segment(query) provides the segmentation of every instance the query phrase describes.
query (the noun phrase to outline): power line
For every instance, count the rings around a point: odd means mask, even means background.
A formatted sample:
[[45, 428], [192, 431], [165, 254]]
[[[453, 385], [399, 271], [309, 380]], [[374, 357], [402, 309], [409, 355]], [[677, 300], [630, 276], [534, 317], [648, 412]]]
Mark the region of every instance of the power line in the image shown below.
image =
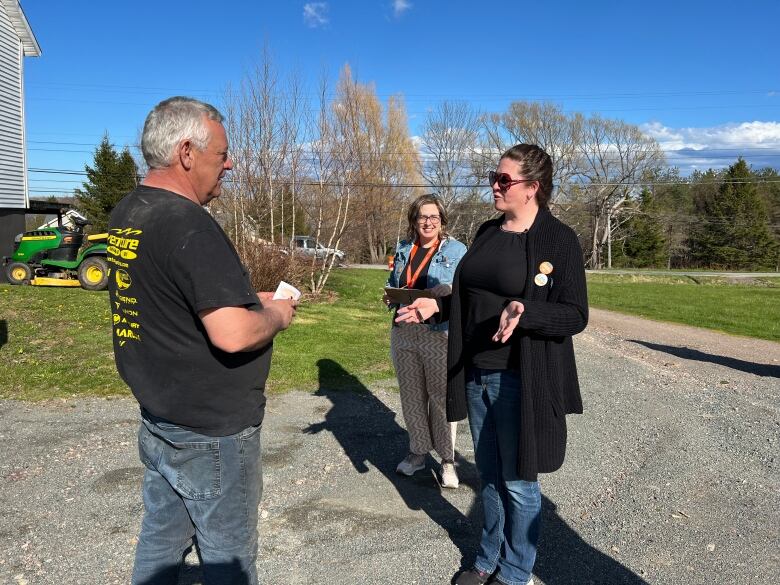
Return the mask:
[[[765, 151], [763, 150], [775, 151], [780, 156], [780, 143], [776, 146], [755, 147], [753, 146], [748, 147], [738, 146], [713, 148], [697, 149], [689, 147], [678, 149], [665, 148], [659, 149], [663, 152], [675, 153], [683, 151], [699, 154], [699, 153], [720, 152], [749, 151]], [[31, 144], [44, 144], [63, 145], [86, 146], [97, 146], [100, 144], [92, 143], [75, 142], [65, 141], [50, 141], [28, 140], [27, 142]], [[109, 143], [109, 146], [115, 148], [126, 147], [140, 149], [140, 144], [127, 144]], [[470, 153], [470, 150], [449, 150], [451, 151], [444, 151], [448, 154], [459, 154]], [[396, 151], [386, 151], [382, 154], [409, 154]], [[580, 150], [577, 152], [596, 153], [599, 151], [591, 150]], [[282, 149], [271, 149], [270, 152], [275, 153], [283, 152]], [[323, 151], [329, 154], [337, 151]], [[500, 154], [497, 150], [496, 153]]]
[[[700, 181], [687, 180], [683, 181], [624, 181], [620, 182], [602, 181], [575, 183], [565, 183], [554, 186], [559, 190], [564, 189], [580, 189], [584, 190], [601, 187], [643, 187], [684, 185], [691, 186], [703, 185], [742, 184], [771, 184], [780, 183], [780, 178], [767, 179], [760, 177], [755, 177], [748, 179], [720, 179]], [[298, 180], [286, 179], [273, 179], [274, 184], [304, 186], [352, 188], [376, 188], [380, 189], [393, 188], [429, 188], [490, 189], [490, 185], [475, 183], [452, 184], [411, 183], [344, 182], [336, 181], [319, 181], [311, 179]], [[28, 172], [86, 176], [85, 172], [57, 169], [50, 169], [28, 168]], [[239, 179], [227, 178], [222, 181], [228, 184], [241, 184]], [[253, 181], [259, 184], [260, 178]], [[139, 179], [144, 178], [138, 174]]]
[[[731, 149], [716, 149], [725, 153], [723, 154], [708, 154], [702, 151], [690, 151], [683, 153], [676, 151], [661, 151], [668, 153], [664, 158], [666, 164], [674, 166], [700, 163], [723, 161], [732, 161], [741, 156], [746, 159], [755, 161], [780, 159], [780, 148], [775, 152], [744, 152], [748, 149], [734, 149], [731, 154], [726, 154]], [[415, 153], [398, 153], [386, 152], [381, 154], [371, 155], [364, 154], [358, 157], [352, 157], [350, 161], [363, 163], [382, 162], [397, 162]], [[338, 153], [335, 151], [314, 154], [302, 155], [297, 156], [299, 163], [318, 163], [324, 155], [326, 157]], [[79, 154], [90, 154], [95, 151], [67, 149], [29, 148], [29, 151], [55, 152]], [[460, 159], [450, 159], [450, 163], [456, 166], [465, 166], [473, 161], [470, 157]], [[620, 161], [621, 157], [617, 152], [608, 156], [602, 156], [601, 160], [608, 162]], [[424, 154], [419, 161], [424, 165], [432, 165], [436, 162]], [[280, 150], [268, 151], [271, 156], [281, 154]], [[485, 154], [481, 154], [481, 158], [497, 158]], [[599, 154], [591, 150], [588, 154]], [[139, 149], [134, 144], [130, 148]], [[773, 150], [767, 148], [762, 150]]]

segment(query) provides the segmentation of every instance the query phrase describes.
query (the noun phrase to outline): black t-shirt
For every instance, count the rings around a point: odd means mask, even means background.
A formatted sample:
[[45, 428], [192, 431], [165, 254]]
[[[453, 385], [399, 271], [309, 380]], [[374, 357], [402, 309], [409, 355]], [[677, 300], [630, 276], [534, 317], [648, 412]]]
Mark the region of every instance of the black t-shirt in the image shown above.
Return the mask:
[[523, 297], [527, 274], [527, 232], [508, 232], [496, 226], [487, 229], [480, 238], [479, 246], [475, 246], [471, 254], [465, 256], [461, 266], [460, 283], [461, 297], [464, 301], [464, 347], [471, 364], [476, 367], [488, 369], [510, 369], [512, 346], [518, 340], [514, 334], [505, 344], [491, 341], [498, 328], [501, 314], [509, 299]]
[[[403, 269], [399, 278], [399, 288], [408, 287], [407, 280], [407, 269], [410, 265], [412, 277], [421, 266], [422, 268], [418, 276], [411, 288], [417, 290], [424, 290], [427, 288], [428, 272], [435, 252], [428, 257], [426, 262], [426, 257], [430, 251], [430, 248], [425, 248], [418, 246], [415, 250], [414, 255], [410, 257]], [[398, 326], [394, 319], [397, 317], [397, 308], [393, 317], [392, 326]], [[424, 321], [427, 324], [434, 322], [434, 316]]]
[[184, 197], [163, 189], [140, 186], [119, 202], [112, 213], [109, 227], [108, 258], [111, 268], [109, 287], [113, 324], [114, 353], [118, 370], [144, 410], [154, 416], [210, 436], [225, 436], [262, 422], [265, 403], [264, 388], [270, 367], [272, 343], [257, 351], [229, 354], [213, 346], [198, 315], [203, 309], [242, 305], [252, 310], [259, 310], [261, 305], [235, 249], [221, 228], [205, 209]]
[[429, 256], [430, 248], [425, 248], [418, 246], [415, 250], [415, 253], [409, 260], [406, 267], [402, 271], [399, 280], [399, 285], [401, 288], [408, 287], [407, 277], [407, 270], [410, 264], [412, 277], [416, 273], [427, 256], [427, 260], [421, 270], [413, 286], [408, 288], [423, 290], [427, 288], [427, 277], [431, 262], [435, 252]]

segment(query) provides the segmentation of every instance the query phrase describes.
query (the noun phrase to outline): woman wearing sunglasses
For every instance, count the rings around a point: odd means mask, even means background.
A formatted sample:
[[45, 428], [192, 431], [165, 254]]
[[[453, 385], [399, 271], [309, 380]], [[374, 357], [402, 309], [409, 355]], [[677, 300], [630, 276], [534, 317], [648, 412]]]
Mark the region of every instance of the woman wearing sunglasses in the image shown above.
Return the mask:
[[[428, 453], [434, 449], [441, 459], [441, 486], [449, 488], [458, 488], [459, 481], [454, 464], [455, 423], [447, 422], [446, 407], [447, 320], [435, 319], [424, 321], [404, 313], [395, 315], [391, 331], [391, 354], [398, 379], [402, 411], [409, 436], [409, 454], [397, 465], [397, 472], [409, 476], [425, 468]], [[422, 195], [409, 206], [407, 240], [400, 242], [395, 254], [394, 264], [387, 285], [394, 288], [431, 289], [436, 298], [450, 297], [455, 269], [466, 250], [464, 244], [446, 235], [447, 214], [439, 199], [432, 195]], [[435, 305], [436, 300], [428, 299]], [[399, 309], [397, 305], [387, 305]]]
[[[588, 311], [583, 257], [576, 233], [552, 215], [547, 207], [552, 190], [552, 160], [538, 145], [519, 144], [506, 151], [489, 177], [495, 208], [503, 215], [482, 225], [454, 277], [450, 311], [447, 408], [448, 420], [457, 421], [468, 415], [480, 481], [484, 519], [479, 550], [473, 568], [456, 576], [455, 585], [480, 585], [487, 582], [514, 585], [531, 583], [541, 520], [541, 495], [537, 474], [555, 471], [563, 464], [566, 444], [566, 414], [583, 412], [571, 338], [587, 325]], [[441, 308], [420, 299], [400, 312], [427, 317]]]

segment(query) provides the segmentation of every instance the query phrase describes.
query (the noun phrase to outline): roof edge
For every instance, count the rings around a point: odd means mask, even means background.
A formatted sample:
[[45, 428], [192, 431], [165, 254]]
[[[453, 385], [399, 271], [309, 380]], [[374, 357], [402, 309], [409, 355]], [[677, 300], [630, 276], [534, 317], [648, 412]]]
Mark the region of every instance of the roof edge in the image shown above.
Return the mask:
[[24, 56], [29, 56], [36, 57], [41, 55], [41, 50], [22, 8], [18, 0], [0, 0], [22, 44], [23, 52]]

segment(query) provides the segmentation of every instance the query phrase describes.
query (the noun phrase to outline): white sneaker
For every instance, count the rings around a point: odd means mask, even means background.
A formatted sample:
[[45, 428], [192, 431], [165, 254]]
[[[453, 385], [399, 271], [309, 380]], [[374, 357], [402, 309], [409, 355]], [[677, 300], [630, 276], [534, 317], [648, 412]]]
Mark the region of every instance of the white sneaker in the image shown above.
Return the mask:
[[425, 468], [425, 463], [426, 455], [420, 455], [412, 453], [409, 453], [403, 461], [399, 463], [396, 469], [397, 473], [411, 476], [416, 472]]
[[459, 485], [459, 479], [457, 475], [454, 463], [448, 462], [443, 462], [441, 468], [441, 483], [442, 487], [456, 489]]

